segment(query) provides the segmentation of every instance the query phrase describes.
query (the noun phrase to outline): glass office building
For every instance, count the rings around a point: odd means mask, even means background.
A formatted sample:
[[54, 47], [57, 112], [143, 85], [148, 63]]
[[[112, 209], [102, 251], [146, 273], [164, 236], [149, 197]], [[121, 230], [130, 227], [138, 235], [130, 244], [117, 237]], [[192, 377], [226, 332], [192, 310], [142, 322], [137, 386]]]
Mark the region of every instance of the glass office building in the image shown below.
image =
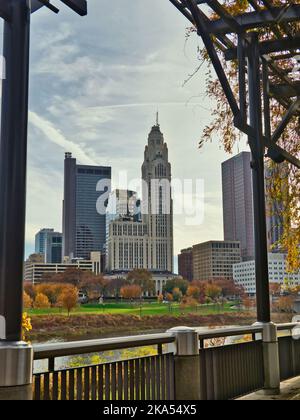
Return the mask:
[[42, 229], [35, 235], [35, 254], [42, 254], [44, 262], [50, 264], [61, 263], [62, 259], [62, 233], [56, 232], [52, 229]]
[[111, 167], [77, 165], [76, 160], [69, 152], [65, 157], [64, 191], [63, 214], [63, 257], [90, 259], [90, 252], [98, 251], [102, 252], [105, 248], [106, 234], [106, 215], [103, 206], [106, 196], [108, 197], [111, 186]]

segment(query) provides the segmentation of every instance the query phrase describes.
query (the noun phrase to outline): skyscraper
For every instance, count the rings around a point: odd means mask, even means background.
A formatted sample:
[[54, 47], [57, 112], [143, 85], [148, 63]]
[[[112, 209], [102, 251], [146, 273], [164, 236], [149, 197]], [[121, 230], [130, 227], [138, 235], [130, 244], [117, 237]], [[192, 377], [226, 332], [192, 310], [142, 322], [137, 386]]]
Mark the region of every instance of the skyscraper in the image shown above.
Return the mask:
[[61, 263], [62, 259], [62, 233], [53, 231], [55, 229], [42, 229], [35, 235], [35, 252], [38, 254], [42, 254], [45, 263], [53, 264], [56, 263]]
[[173, 214], [171, 192], [171, 166], [168, 160], [168, 149], [157, 121], [156, 125], [151, 130], [145, 150], [144, 162], [142, 168], [143, 189], [142, 212], [142, 217], [125, 217], [121, 213], [130, 212], [127, 202], [129, 192], [124, 192], [123, 199], [119, 203], [119, 217], [115, 217], [110, 222], [108, 228], [107, 255], [107, 269], [112, 272], [121, 271], [129, 271], [135, 268], [143, 268], [158, 273], [173, 273]]
[[254, 257], [254, 222], [252, 185], [251, 162], [251, 152], [243, 152], [222, 163], [223, 208], [224, 236], [224, 241], [239, 241], [241, 245], [242, 258], [246, 260]]
[[89, 259], [92, 251], [103, 251], [106, 239], [106, 217], [105, 210], [102, 205], [101, 212], [97, 205], [107, 194], [110, 190], [111, 174], [111, 167], [77, 165], [76, 160], [71, 153], [66, 153], [65, 158], [64, 183], [63, 220], [63, 256]]
[[268, 247], [270, 252], [283, 252], [280, 242], [284, 232], [284, 218], [283, 214], [284, 202], [280, 199], [273, 199], [270, 191], [273, 187], [275, 177], [280, 179], [280, 185], [278, 184], [275, 188], [281, 190], [282, 198], [285, 197], [289, 189], [288, 178], [289, 168], [287, 163], [285, 162], [279, 165], [274, 163], [270, 160], [268, 160], [265, 165], [266, 196], [266, 214]]
[[168, 272], [173, 272], [173, 204], [171, 194], [171, 166], [168, 159], [168, 147], [164, 140], [157, 117], [156, 125], [152, 127], [151, 131], [148, 138], [148, 143], [145, 148], [144, 158], [144, 162], [142, 166], [143, 196], [142, 208], [144, 223], [148, 225], [149, 245], [150, 243], [149, 251], [150, 265], [153, 270]]

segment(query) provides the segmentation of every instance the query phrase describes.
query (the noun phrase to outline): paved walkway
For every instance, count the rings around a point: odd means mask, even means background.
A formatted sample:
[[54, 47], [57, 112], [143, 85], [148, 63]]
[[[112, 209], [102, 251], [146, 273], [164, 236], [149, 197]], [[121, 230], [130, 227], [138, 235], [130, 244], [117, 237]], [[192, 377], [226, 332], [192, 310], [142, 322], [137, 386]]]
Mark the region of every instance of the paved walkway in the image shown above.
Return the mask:
[[277, 396], [267, 396], [260, 394], [262, 393], [257, 393], [251, 394], [239, 399], [244, 401], [251, 400], [259, 400], [264, 401], [273, 400], [277, 401], [284, 400], [300, 400], [300, 377], [299, 377], [286, 381], [281, 384], [281, 394]]

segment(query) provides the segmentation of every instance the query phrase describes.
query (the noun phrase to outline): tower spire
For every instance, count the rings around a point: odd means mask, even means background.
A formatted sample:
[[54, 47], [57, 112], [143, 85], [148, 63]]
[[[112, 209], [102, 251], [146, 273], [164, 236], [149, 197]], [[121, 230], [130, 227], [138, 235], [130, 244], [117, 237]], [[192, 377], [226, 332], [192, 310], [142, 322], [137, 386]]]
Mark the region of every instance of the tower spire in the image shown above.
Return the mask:
[[159, 113], [157, 110], [156, 117], [156, 126], [159, 127]]

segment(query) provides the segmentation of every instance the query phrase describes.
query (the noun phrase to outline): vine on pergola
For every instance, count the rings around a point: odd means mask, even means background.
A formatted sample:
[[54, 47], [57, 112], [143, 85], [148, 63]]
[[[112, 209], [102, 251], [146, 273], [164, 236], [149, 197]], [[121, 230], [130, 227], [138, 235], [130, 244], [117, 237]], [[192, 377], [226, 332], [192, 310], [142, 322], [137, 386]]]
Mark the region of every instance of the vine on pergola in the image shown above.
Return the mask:
[[[268, 165], [269, 169], [267, 177], [267, 208], [281, 218], [283, 226], [283, 233], [279, 241], [275, 246], [287, 252], [289, 270], [294, 271], [300, 269], [300, 170], [288, 163], [280, 164], [275, 163], [269, 159]], [[204, 128], [198, 147], [203, 147], [206, 142], [210, 142], [216, 135], [227, 153], [233, 153], [233, 147], [241, 139], [242, 133], [233, 125], [233, 114], [219, 80], [213, 71], [211, 61], [204, 47], [200, 52], [200, 60], [208, 65], [208, 71], [206, 77], [206, 95], [216, 103], [212, 113], [213, 120]], [[300, 157], [300, 130], [299, 115], [294, 115], [277, 143], [294, 156]], [[239, 99], [238, 61], [226, 61], [223, 53], [216, 44], [217, 50], [224, 69], [237, 100]], [[224, 0], [219, 2], [233, 17], [250, 11], [249, 0]], [[294, 81], [300, 80], [300, 51], [299, 56], [295, 56], [289, 59], [279, 60], [278, 63]], [[259, 35], [260, 41], [274, 40], [281, 36], [285, 35], [285, 29], [279, 24], [268, 27], [254, 29]], [[277, 127], [286, 111], [285, 107], [272, 97], [270, 102], [271, 126], [273, 131]], [[289, 23], [288, 28], [291, 37], [300, 33], [300, 21]], [[295, 1], [289, 0], [284, 2], [277, 0], [269, 0], [270, 6], [278, 6], [299, 4], [300, 0]], [[255, 1], [261, 11], [265, 9], [265, 2]], [[220, 18], [215, 12], [211, 12], [209, 17], [212, 21]], [[198, 30], [194, 27], [187, 29], [187, 37]], [[236, 43], [236, 34], [227, 36]], [[273, 75], [271, 81], [279, 82], [278, 76]]]

